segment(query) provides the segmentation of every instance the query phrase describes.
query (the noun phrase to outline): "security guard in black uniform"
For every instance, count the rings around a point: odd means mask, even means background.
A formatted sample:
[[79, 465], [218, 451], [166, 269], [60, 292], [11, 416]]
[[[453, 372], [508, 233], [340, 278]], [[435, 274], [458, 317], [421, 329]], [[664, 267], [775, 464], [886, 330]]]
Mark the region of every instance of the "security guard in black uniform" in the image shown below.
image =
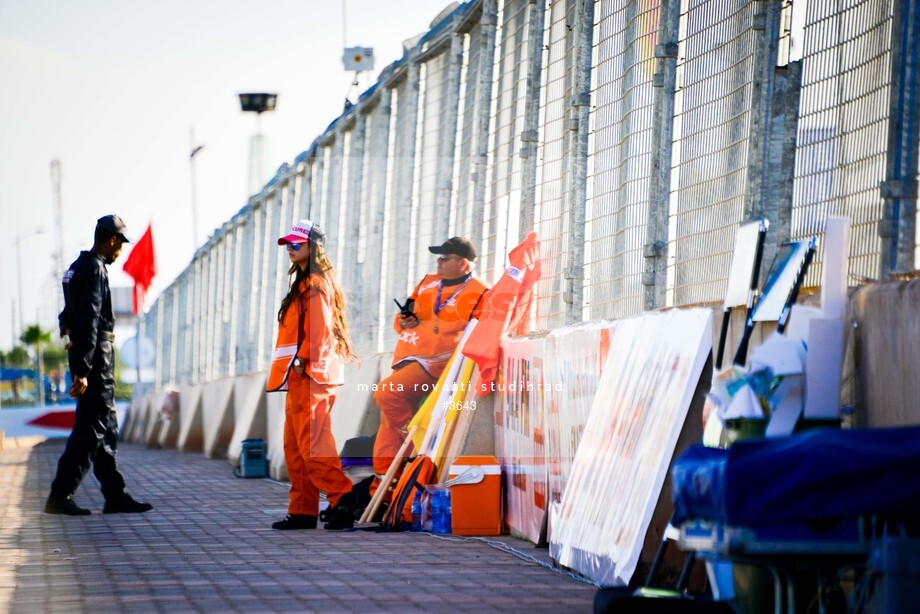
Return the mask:
[[75, 424], [59, 462], [56, 475], [44, 511], [49, 514], [90, 515], [90, 510], [78, 507], [72, 497], [91, 466], [100, 483], [105, 502], [102, 513], [137, 513], [149, 511], [152, 505], [134, 500], [125, 490], [125, 483], [116, 463], [118, 429], [114, 401], [114, 319], [106, 265], [111, 264], [119, 257], [124, 242], [128, 242], [123, 221], [116, 215], [108, 215], [98, 219], [92, 251], [84, 251], [65, 273], [63, 279], [64, 309], [59, 317], [61, 336], [68, 340], [69, 365], [73, 381], [68, 394], [77, 399]]

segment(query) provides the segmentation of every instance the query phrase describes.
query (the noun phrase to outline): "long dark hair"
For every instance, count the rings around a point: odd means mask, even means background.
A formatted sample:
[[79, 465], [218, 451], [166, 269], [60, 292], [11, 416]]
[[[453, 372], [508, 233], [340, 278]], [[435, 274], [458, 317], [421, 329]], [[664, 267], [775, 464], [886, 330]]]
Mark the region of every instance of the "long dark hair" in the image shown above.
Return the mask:
[[287, 294], [282, 300], [277, 319], [281, 323], [288, 309], [295, 299], [305, 301], [309, 286], [301, 293], [300, 289], [303, 282], [308, 279], [312, 273], [316, 273], [325, 279], [332, 298], [333, 310], [332, 333], [338, 344], [339, 349], [346, 358], [352, 359], [356, 358], [352, 348], [345, 318], [346, 309], [344, 295], [335, 279], [332, 264], [321, 244], [310, 241], [303, 246], [309, 246], [309, 256], [306, 267], [302, 268], [293, 262], [287, 274], [292, 281]]

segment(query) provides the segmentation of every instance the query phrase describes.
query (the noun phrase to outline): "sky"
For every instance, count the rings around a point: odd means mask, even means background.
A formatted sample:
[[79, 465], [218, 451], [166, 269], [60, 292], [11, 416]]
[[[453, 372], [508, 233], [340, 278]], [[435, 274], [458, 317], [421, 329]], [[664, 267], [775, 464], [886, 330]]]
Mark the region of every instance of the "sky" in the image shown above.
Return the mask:
[[[248, 201], [249, 142], [257, 129], [256, 116], [240, 111], [238, 93], [256, 91], [279, 93], [277, 110], [261, 116], [261, 130], [268, 142], [268, 179], [283, 162], [291, 163], [341, 112], [346, 94], [352, 99], [372, 84], [383, 67], [402, 56], [402, 42], [427, 30], [449, 0], [291, 0], [159, 0], [145, 3], [120, 0], [0, 0], [0, 287], [0, 350], [9, 350], [19, 330], [19, 283], [23, 325], [55, 326], [61, 274], [53, 263], [58, 241], [50, 167], [51, 160], [60, 160], [64, 268], [91, 244], [96, 219], [112, 212], [122, 216], [134, 241], [152, 223], [158, 270], [146, 306], [186, 267], [196, 248]], [[372, 72], [362, 74], [358, 89], [351, 86], [355, 73], [345, 73], [341, 59], [344, 44], [374, 48], [376, 64]], [[191, 210], [190, 129], [202, 150], [195, 156], [198, 211], [198, 236], [194, 236]], [[110, 269], [111, 286], [131, 286], [133, 280], [121, 271], [128, 249]]]

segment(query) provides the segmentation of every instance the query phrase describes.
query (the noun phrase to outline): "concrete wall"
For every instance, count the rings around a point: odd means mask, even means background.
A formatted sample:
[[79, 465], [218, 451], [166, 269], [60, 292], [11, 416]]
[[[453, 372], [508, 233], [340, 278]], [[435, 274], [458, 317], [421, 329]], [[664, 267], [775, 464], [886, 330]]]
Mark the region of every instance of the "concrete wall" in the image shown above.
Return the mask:
[[854, 384], [849, 396], [855, 407], [857, 425], [873, 427], [920, 425], [920, 360], [917, 355], [920, 344], [920, 278], [914, 280], [872, 284], [855, 289], [849, 301], [847, 319], [850, 324], [848, 350], [848, 361], [844, 369], [845, 385]]
[[[266, 372], [261, 371], [200, 385], [183, 386], [174, 392], [177, 409], [172, 418], [165, 418], [160, 409], [167, 392], [155, 392], [134, 402], [123, 427], [124, 438], [129, 441], [192, 452], [201, 452], [208, 458], [226, 459], [232, 466], [238, 463], [243, 439], [260, 438], [266, 440], [270, 477], [284, 481], [288, 477], [283, 449], [283, 433], [286, 392], [265, 393]], [[332, 430], [339, 450], [349, 438], [375, 434], [379, 423], [379, 413], [373, 400], [373, 386], [390, 373], [392, 353], [374, 354], [346, 367], [346, 384], [340, 388], [332, 415]], [[477, 410], [469, 423], [461, 454], [494, 454], [494, 417], [491, 397], [479, 397]]]

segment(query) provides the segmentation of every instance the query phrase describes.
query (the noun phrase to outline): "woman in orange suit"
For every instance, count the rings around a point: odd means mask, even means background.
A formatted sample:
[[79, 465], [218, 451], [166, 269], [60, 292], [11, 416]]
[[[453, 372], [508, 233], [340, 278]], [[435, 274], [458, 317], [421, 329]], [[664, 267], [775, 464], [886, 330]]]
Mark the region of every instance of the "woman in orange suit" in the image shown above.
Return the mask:
[[[324, 526], [328, 531], [353, 527], [352, 482], [344, 475], [331, 429], [331, 411], [335, 401], [337, 388], [343, 383], [344, 361], [354, 358], [344, 317], [345, 307], [343, 295], [335, 281], [331, 263], [323, 248], [324, 236], [319, 227], [309, 220], [301, 220], [277, 243], [286, 247], [291, 264], [288, 274], [293, 277], [289, 291], [282, 301], [278, 314], [279, 330], [267, 386], [269, 392], [286, 390], [284, 449], [291, 486], [287, 516], [271, 526], [278, 530], [316, 529], [318, 517], [326, 521]], [[326, 492], [329, 509], [319, 516], [319, 493]]]

